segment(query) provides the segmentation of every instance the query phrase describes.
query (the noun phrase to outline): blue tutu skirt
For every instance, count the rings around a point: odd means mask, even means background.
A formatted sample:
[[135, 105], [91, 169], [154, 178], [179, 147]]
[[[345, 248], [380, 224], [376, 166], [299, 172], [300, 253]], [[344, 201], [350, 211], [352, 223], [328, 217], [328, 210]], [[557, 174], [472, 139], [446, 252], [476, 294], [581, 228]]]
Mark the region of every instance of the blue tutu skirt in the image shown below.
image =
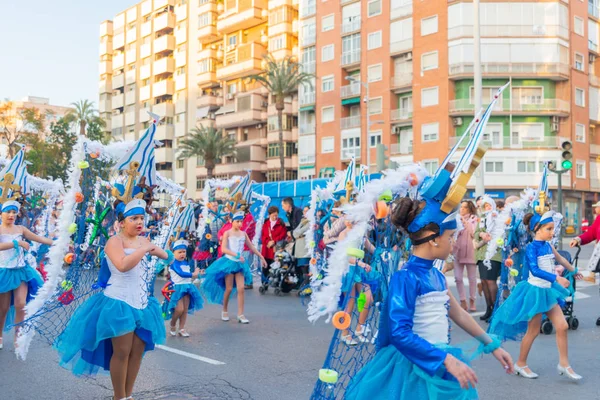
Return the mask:
[[[36, 295], [38, 290], [44, 283], [42, 278], [38, 272], [33, 268], [29, 266], [11, 269], [7, 268], [0, 268], [0, 293], [10, 292], [18, 288], [22, 282], [26, 282], [28, 287], [26, 302], [29, 302]], [[12, 327], [14, 323], [15, 311], [13, 304], [14, 304], [14, 294], [11, 297], [11, 304], [4, 327], [4, 331], [9, 331]]]
[[[168, 314], [172, 314], [176, 307], [179, 300], [183, 298], [184, 296], [189, 295], [190, 298], [190, 302], [188, 310], [188, 314], [192, 314], [196, 311], [198, 311], [202, 309], [204, 305], [204, 300], [200, 292], [196, 286], [192, 283], [183, 284], [173, 285], [174, 291], [171, 295], [170, 301], [167, 309]], [[170, 318], [164, 318], [169, 320]]]
[[367, 284], [371, 286], [373, 292], [376, 291], [381, 279], [381, 273], [374, 268], [372, 268], [370, 272], [367, 273], [366, 270], [356, 265], [350, 265], [349, 271], [344, 277], [342, 281], [342, 293], [346, 293], [349, 292], [354, 284], [361, 283]]
[[[437, 375], [430, 376], [408, 359], [392, 345], [388, 345], [377, 352], [373, 359], [358, 372], [348, 385], [344, 400], [414, 400], [418, 399], [455, 400], [465, 400], [478, 399], [476, 388], [462, 389], [457, 381], [451, 378], [443, 366]], [[459, 348], [445, 347], [444, 350], [465, 361]]]
[[493, 315], [488, 332], [496, 335], [502, 340], [520, 340], [526, 333], [529, 321], [536, 315], [550, 311], [554, 306], [563, 302], [564, 298], [569, 295], [568, 291], [555, 283], [549, 288], [543, 288], [533, 285], [526, 281], [523, 281], [517, 284], [509, 296]]
[[76, 375], [94, 375], [100, 372], [108, 372], [113, 351], [111, 339], [133, 332], [146, 343], [144, 352], [153, 350], [156, 344], [161, 344], [165, 342], [166, 332], [158, 301], [154, 297], [150, 297], [147, 307], [141, 310], [131, 307], [125, 302], [107, 297], [101, 292], [89, 298], [75, 311], [66, 328], [54, 344], [59, 354], [60, 365], [71, 370]]
[[[202, 288], [209, 302], [213, 304], [222, 304], [225, 290], [225, 277], [230, 274], [234, 274], [242, 272], [244, 275], [245, 284], [250, 284], [252, 281], [252, 276], [250, 268], [247, 262], [234, 261], [225, 256], [223, 256], [214, 262], [206, 271], [202, 285]], [[232, 295], [236, 294], [236, 284], [234, 279], [233, 287]]]

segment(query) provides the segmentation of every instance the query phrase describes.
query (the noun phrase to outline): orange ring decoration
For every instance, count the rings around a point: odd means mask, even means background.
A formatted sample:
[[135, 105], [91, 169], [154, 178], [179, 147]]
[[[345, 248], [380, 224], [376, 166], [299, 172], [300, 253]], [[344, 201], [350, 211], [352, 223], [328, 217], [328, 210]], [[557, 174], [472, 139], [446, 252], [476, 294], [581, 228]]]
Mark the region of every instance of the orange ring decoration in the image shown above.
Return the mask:
[[64, 258], [64, 262], [68, 264], [72, 264], [74, 260], [75, 256], [74, 253], [67, 253]]
[[387, 217], [388, 216], [389, 208], [386, 202], [382, 200], [381, 200], [376, 203], [376, 219], [383, 219]]
[[207, 240], [211, 240], [212, 239], [212, 235], [209, 233], [208, 232], [205, 236]]
[[316, 258], [311, 258], [310, 260], [310, 264], [315, 265], [317, 264], [317, 262]]
[[509, 268], [510, 268], [514, 265], [514, 261], [510, 258], [507, 258], [505, 261], [505, 265]]
[[414, 187], [418, 185], [418, 179], [416, 175], [417, 174], [411, 173], [409, 175], [409, 184]]
[[76, 203], [82, 203], [84, 200], [84, 196], [81, 192], [77, 192], [75, 195], [75, 199]]
[[92, 152], [91, 154], [90, 152], [90, 157], [93, 159], [97, 159], [99, 157], [99, 153], [97, 152]]
[[349, 328], [351, 323], [351, 317], [347, 312], [343, 311], [339, 311], [333, 315], [332, 324], [336, 329], [341, 330], [345, 330]]

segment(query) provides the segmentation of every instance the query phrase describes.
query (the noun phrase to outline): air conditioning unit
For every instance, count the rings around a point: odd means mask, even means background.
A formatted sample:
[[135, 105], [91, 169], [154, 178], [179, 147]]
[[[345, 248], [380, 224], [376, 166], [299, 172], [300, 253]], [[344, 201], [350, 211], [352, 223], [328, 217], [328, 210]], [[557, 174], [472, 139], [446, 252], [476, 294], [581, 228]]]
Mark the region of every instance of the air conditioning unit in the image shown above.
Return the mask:
[[236, 46], [237, 45], [228, 45], [227, 47], [226, 45], [226, 50], [227, 52], [231, 52], [231, 51], [235, 50]]
[[401, 132], [401, 127], [399, 126], [394, 126], [393, 129], [393, 133], [398, 134], [402, 133]]
[[453, 125], [453, 126], [457, 127], [458, 126], [462, 126], [463, 122], [463, 121], [462, 117], [457, 117], [452, 119]]
[[262, 128], [262, 124], [257, 124], [256, 127], [257, 129], [261, 129]]
[[213, 112], [209, 112], [207, 116], [210, 120], [215, 120], [216, 116], [217, 115]]
[[559, 130], [559, 123], [557, 122], [552, 122], [551, 125], [551, 131], [554, 132], [558, 132]]
[[227, 95], [227, 99], [229, 100], [233, 100], [234, 96], [234, 94], [232, 93], [228, 93]]
[[248, 134], [249, 130], [248, 132], [248, 129], [244, 129], [243, 132], [244, 134]]
[[533, 25], [533, 27], [532, 31], [534, 35], [544, 35], [546, 34], [546, 30], [545, 26], [541, 25]]
[[557, 124], [561, 121], [560, 120], [558, 116], [553, 116], [552, 118], [552, 122], [553, 124]]
[[413, 59], [413, 55], [412, 52], [410, 52], [406, 54], [406, 61], [411, 61]]
[[590, 52], [589, 57], [589, 61], [590, 63], [594, 63], [595, 61], [597, 56], [595, 54], [591, 54]]
[[261, 104], [261, 105], [263, 108], [267, 108], [269, 105], [269, 103], [265, 101], [264, 100]]

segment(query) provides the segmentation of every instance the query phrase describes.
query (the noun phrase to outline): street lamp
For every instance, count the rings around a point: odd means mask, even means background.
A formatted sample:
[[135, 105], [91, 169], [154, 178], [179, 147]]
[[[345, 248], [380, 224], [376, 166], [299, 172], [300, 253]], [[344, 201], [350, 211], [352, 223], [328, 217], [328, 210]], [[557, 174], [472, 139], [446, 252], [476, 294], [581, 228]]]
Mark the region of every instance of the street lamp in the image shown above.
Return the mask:
[[363, 142], [366, 147], [366, 161], [368, 169], [368, 174], [370, 174], [371, 163], [370, 162], [369, 132], [372, 125], [380, 123], [384, 123], [384, 121], [379, 120], [375, 121], [371, 121], [370, 118], [368, 106], [369, 96], [369, 84], [362, 81], [352, 76], [346, 76], [345, 79], [353, 83], [357, 83], [363, 86], [366, 90], [366, 95], [363, 101], [367, 104], [366, 109], [366, 115], [367, 113], [366, 119], [367, 123], [366, 132], [366, 136], [367, 140]]

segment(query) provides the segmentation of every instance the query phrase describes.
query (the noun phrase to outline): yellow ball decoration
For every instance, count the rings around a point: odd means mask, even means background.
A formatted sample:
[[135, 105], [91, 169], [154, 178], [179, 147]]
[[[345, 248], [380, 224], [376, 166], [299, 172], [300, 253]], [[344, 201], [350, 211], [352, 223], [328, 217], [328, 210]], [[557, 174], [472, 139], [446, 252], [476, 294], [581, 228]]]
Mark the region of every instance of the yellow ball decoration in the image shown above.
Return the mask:
[[78, 163], [78, 167], [83, 170], [84, 169], [90, 168], [89, 167], [89, 162], [85, 161], [81, 161]]
[[71, 223], [73, 224], [70, 224], [68, 228], [68, 232], [71, 234], [74, 234], [77, 230], [77, 224], [75, 223]]

